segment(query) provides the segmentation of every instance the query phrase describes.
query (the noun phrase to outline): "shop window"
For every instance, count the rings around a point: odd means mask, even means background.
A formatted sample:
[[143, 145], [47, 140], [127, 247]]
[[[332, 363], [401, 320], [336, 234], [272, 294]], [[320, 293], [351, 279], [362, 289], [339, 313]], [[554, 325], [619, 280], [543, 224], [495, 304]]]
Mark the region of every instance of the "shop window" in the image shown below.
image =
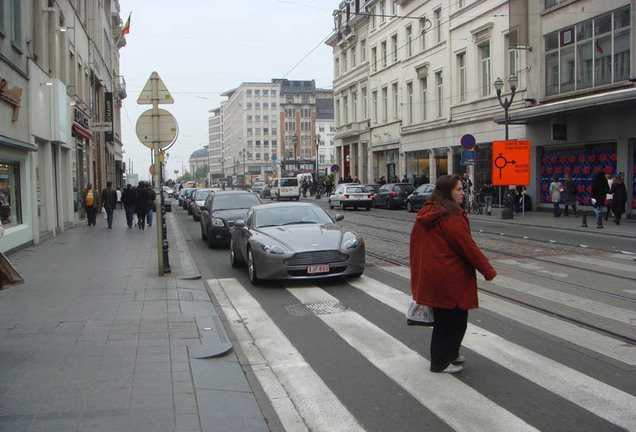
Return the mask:
[[14, 226], [22, 224], [21, 199], [20, 186], [20, 168], [19, 164], [5, 161], [0, 161], [0, 217], [2, 224], [6, 227]]

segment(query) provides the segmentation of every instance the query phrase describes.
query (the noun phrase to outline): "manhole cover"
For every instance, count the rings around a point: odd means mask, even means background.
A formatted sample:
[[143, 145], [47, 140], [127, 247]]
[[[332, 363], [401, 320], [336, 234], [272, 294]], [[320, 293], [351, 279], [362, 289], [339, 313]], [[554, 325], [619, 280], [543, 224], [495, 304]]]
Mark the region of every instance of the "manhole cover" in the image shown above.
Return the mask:
[[339, 302], [313, 302], [315, 303], [298, 304], [285, 306], [286, 310], [293, 316], [305, 316], [320, 315], [340, 313], [346, 311], [348, 307]]

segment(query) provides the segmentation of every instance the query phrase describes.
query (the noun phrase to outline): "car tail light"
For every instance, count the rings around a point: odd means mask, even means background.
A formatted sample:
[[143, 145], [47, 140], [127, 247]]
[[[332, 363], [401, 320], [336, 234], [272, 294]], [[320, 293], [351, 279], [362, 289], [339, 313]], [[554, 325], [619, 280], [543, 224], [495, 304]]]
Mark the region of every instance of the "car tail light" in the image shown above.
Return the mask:
[[344, 195], [343, 198], [345, 199], [349, 199], [349, 195]]
[[395, 197], [399, 196], [399, 192], [395, 191], [392, 191], [390, 195], [391, 197]]
[[372, 195], [368, 195], [368, 198], [371, 199], [374, 197]]

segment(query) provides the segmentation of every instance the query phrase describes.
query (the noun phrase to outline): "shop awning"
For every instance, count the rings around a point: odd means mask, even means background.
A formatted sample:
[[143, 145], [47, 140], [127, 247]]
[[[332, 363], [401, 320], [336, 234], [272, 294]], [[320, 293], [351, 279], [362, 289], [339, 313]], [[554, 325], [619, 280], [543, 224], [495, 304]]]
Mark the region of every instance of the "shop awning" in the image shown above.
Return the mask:
[[37, 151], [38, 149], [36, 145], [18, 140], [14, 139], [1, 135], [0, 136], [0, 145], [3, 145], [29, 151]]
[[[581, 111], [604, 107], [609, 109], [610, 105], [629, 103], [636, 101], [636, 88], [632, 88], [617, 90], [605, 93], [596, 94], [563, 100], [517, 110], [513, 110], [509, 112], [509, 123], [526, 123], [530, 121], [552, 116], [561, 115], [577, 111]], [[495, 116], [494, 121], [499, 124], [505, 123], [505, 114]]]
[[81, 136], [86, 138], [90, 140], [91, 138], [92, 140], [92, 133], [87, 129], [77, 123], [73, 123], [72, 127], [74, 132]]

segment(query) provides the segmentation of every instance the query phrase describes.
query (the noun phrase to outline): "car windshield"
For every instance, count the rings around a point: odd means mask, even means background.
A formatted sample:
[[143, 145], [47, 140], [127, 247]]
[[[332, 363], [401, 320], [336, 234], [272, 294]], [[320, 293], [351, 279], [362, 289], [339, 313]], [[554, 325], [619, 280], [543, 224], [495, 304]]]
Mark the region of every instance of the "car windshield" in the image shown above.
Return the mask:
[[423, 193], [428, 190], [428, 184], [424, 184], [419, 186], [414, 190], [419, 193]]
[[196, 200], [199, 201], [204, 201], [211, 192], [211, 190], [198, 190], [196, 193]]
[[398, 191], [402, 190], [407, 194], [408, 194], [412, 193], [415, 189], [412, 185], [408, 184], [402, 184], [400, 185], [396, 185], [396, 190]]
[[252, 206], [260, 204], [259, 200], [254, 194], [234, 194], [215, 196], [213, 203], [213, 210], [245, 209], [251, 208]]
[[255, 214], [255, 227], [260, 228], [271, 226], [275, 226], [297, 224], [317, 224], [332, 223], [333, 221], [329, 215], [325, 211], [318, 207], [312, 206], [286, 206], [282, 207], [261, 208]]
[[358, 186], [354, 187], [347, 187], [345, 191], [345, 193], [367, 193], [369, 192], [366, 187], [362, 186]]

